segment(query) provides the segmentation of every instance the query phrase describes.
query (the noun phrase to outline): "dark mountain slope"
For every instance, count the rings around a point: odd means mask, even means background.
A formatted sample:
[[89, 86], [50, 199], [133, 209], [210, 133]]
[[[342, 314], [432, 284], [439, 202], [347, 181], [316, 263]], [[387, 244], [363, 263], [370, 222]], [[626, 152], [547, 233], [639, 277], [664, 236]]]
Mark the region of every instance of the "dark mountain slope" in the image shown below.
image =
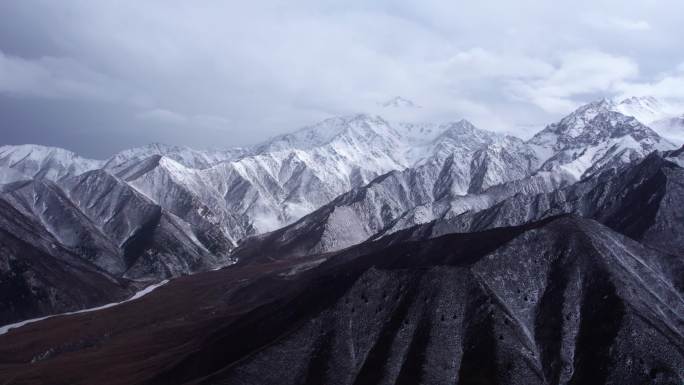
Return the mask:
[[59, 245], [57, 241], [39, 225], [13, 208], [10, 204], [0, 198], [0, 325], [47, 314], [79, 309], [123, 298], [130, 294], [132, 288], [127, 288], [125, 283], [110, 276], [105, 272]]
[[671, 260], [590, 220], [566, 216], [528, 225], [468, 234], [452, 234], [424, 241], [401, 241], [409, 232], [399, 233], [333, 254], [283, 261], [240, 264], [227, 269], [180, 278], [138, 301], [95, 313], [57, 318], [12, 331], [0, 339], [0, 380], [12, 378], [16, 384], [39, 383], [49, 378], [53, 383], [150, 384], [362, 384], [393, 383], [528, 384], [681, 383], [684, 364], [684, 301], [665, 274]]
[[[641, 247], [592, 222], [575, 218], [563, 218], [526, 231], [491, 253], [484, 252], [483, 239], [448, 236], [428, 242], [401, 244], [349, 261], [326, 277], [331, 282], [314, 286], [318, 288], [343, 286], [346, 290], [302, 294], [295, 302], [267, 318], [258, 315], [244, 321], [245, 328], [231, 328], [232, 333], [218, 337], [201, 353], [191, 358], [157, 383], [163, 383], [203, 367], [209, 357], [223, 357], [231, 341], [256, 336], [280, 326], [280, 322], [301, 300], [306, 310], [317, 297], [321, 311], [312, 318], [294, 319], [278, 338], [239, 361], [225, 360], [226, 367], [200, 383], [213, 384], [255, 383], [266, 384], [336, 383], [347, 384], [392, 383], [572, 383], [582, 384], [668, 382], [677, 380], [684, 357], [683, 299], [663, 276], [659, 256], [648, 261], [640, 258]], [[348, 289], [340, 275], [351, 271], [359, 274]], [[500, 233], [489, 233], [489, 248], [501, 241]]]
[[0, 326], [19, 320], [80, 309], [117, 301], [144, 285], [166, 278], [208, 269], [229, 263], [225, 246], [227, 241], [214, 228], [204, 232], [163, 209], [119, 179], [102, 170], [95, 170], [61, 180], [61, 186], [46, 179], [13, 182], [0, 186], [0, 239], [3, 280], [0, 284], [12, 282], [13, 289], [7, 288], [0, 298], [1, 317]]

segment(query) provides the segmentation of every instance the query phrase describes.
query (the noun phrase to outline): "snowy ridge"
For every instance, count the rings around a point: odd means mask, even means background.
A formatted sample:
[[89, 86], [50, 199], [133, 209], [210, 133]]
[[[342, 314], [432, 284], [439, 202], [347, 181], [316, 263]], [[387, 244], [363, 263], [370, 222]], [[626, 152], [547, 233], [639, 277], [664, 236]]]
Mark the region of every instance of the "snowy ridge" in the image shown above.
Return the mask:
[[642, 157], [655, 150], [667, 150], [675, 148], [674, 144], [660, 137], [657, 133], [634, 118], [614, 111], [615, 103], [604, 99], [583, 106], [557, 123], [548, 126], [529, 141], [541, 164], [540, 170], [563, 172], [577, 180], [599, 170], [629, 162]]
[[70, 151], [59, 148], [36, 145], [23, 145], [11, 146], [7, 145], [0, 147], [0, 166], [10, 168], [32, 178], [43, 178], [55, 181], [68, 176], [78, 175], [84, 172], [102, 167], [104, 162], [81, 157]]
[[612, 110], [614, 105], [609, 100], [601, 100], [581, 107], [558, 122], [548, 126], [527, 142], [514, 138], [479, 130], [466, 121], [445, 125], [413, 124], [399, 125], [398, 132], [418, 133], [411, 136], [405, 135], [406, 141], [414, 140], [414, 164], [403, 170], [395, 170], [340, 196], [330, 203], [291, 225], [248, 243], [243, 250], [267, 238], [271, 244], [280, 245], [282, 254], [300, 255], [340, 250], [374, 236], [386, 234], [441, 218], [451, 218], [467, 212], [478, 212], [517, 194], [536, 194], [547, 193], [607, 169], [615, 169], [644, 157], [653, 151], [674, 149], [673, 145], [633, 118]]
[[678, 106], [667, 103], [652, 97], [631, 97], [621, 101], [613, 100], [611, 110], [636, 118], [637, 120], [653, 129], [666, 139], [678, 145], [684, 144], [684, 106]]
[[154, 156], [164, 156], [177, 162], [188, 168], [201, 169], [210, 167], [219, 163], [236, 159], [243, 155], [246, 150], [239, 148], [224, 150], [196, 150], [188, 147], [180, 146], [172, 146], [156, 143], [148, 145], [130, 149], [119, 152], [107, 160], [104, 167], [110, 170], [115, 174], [121, 172], [127, 165], [147, 159]]
[[303, 128], [295, 132], [278, 136], [254, 148], [251, 152], [253, 155], [280, 151], [297, 149], [304, 150], [327, 145], [346, 143], [350, 144], [361, 141], [391, 140], [397, 140], [398, 133], [382, 117], [363, 114], [335, 117], [324, 120], [314, 125]]
[[[281, 135], [253, 148], [218, 151], [198, 151], [183, 147], [155, 144], [121, 152], [105, 162], [77, 160], [71, 167], [68, 159], [75, 159], [75, 154], [39, 147], [23, 170], [33, 170], [32, 176], [49, 176], [53, 179], [89, 170], [101, 165], [157, 204], [187, 222], [218, 226], [226, 237], [234, 243], [245, 236], [267, 232], [291, 223], [331, 201], [337, 196], [357, 187], [363, 186], [384, 173], [412, 168], [411, 177], [427, 188], [417, 205], [484, 191], [491, 187], [531, 175], [536, 169], [565, 174], [567, 178], [578, 180], [588, 173], [641, 157], [656, 149], [665, 150], [673, 147], [646, 127], [614, 110], [655, 112], [661, 105], [654, 100], [633, 98], [619, 103], [605, 99], [583, 106], [557, 123], [549, 126], [526, 143], [516, 138], [480, 130], [465, 120], [452, 123], [389, 123], [380, 117], [362, 114], [328, 119], [290, 134]], [[16, 168], [18, 158], [26, 149], [17, 148], [11, 157], [0, 158]], [[397, 106], [403, 108], [414, 104], [403, 102], [404, 98], [394, 98]], [[53, 159], [61, 160], [56, 167], [49, 163]], [[52, 151], [61, 156], [49, 156]]]
[[631, 97], [620, 101], [616, 100], [609, 101], [612, 105], [610, 109], [627, 116], [632, 116], [644, 124], [649, 125], [654, 122], [671, 116], [677, 112], [676, 108], [653, 97], [648, 96], [646, 97]]

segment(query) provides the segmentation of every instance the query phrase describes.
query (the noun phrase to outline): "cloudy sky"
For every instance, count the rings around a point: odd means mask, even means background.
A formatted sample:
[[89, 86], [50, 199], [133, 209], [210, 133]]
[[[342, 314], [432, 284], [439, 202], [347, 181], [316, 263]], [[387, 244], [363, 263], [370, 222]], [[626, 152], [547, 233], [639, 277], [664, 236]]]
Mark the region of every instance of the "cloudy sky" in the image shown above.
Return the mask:
[[585, 101], [604, 96], [650, 95], [676, 102], [684, 101], [684, 0], [544, 0], [412, 1], [332, 0], [276, 1], [176, 1], [2, 0], [0, 8], [0, 144], [35, 143], [65, 147], [89, 156], [104, 157], [123, 148], [154, 142], [202, 147], [228, 147], [248, 144], [334, 115], [378, 111], [378, 103], [400, 94], [422, 106], [415, 119], [441, 121], [465, 117], [481, 127], [526, 136]]

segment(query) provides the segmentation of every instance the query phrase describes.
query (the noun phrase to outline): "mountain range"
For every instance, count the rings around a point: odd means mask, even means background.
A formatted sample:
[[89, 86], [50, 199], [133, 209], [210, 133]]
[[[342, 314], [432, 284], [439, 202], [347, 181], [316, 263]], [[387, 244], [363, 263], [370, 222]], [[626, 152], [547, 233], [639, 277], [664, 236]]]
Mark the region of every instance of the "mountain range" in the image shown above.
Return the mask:
[[[0, 146], [0, 325], [122, 301], [150, 284], [175, 279], [141, 299], [96, 312], [57, 317], [0, 334], [0, 377], [35, 383], [57, 377], [61, 383], [280, 383], [512, 383], [516, 384], [681, 383], [684, 364], [684, 150], [678, 113], [657, 99], [636, 97], [619, 101], [603, 99], [582, 106], [526, 140], [478, 128], [466, 120], [442, 123], [395, 122], [364, 114], [332, 118], [247, 148], [205, 151], [155, 144], [123, 151], [105, 160], [89, 160], [66, 150], [33, 145]], [[421, 108], [409, 100], [396, 97], [385, 108]], [[123, 352], [131, 346], [141, 347], [127, 356]]]

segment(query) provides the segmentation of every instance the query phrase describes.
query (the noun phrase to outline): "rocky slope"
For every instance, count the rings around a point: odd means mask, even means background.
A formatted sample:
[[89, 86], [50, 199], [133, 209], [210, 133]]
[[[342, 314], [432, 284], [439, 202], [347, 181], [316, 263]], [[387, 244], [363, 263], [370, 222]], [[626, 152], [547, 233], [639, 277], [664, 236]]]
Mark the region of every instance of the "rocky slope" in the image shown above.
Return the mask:
[[5, 199], [0, 198], [0, 324], [5, 324], [42, 315], [87, 307], [114, 299], [124, 298], [133, 289], [125, 282], [118, 279], [85, 260], [82, 255], [60, 245], [60, 242], [33, 218], [19, 211]]
[[[200, 366], [215, 372], [201, 382], [206, 384], [255, 382], [260, 383], [474, 383], [545, 384], [568, 383], [664, 383], [680, 381], [682, 326], [682, 297], [662, 274], [668, 260], [592, 222], [566, 217], [526, 231], [501, 244], [501, 233], [482, 237], [475, 236], [467, 241], [447, 236], [427, 244], [400, 244], [362, 257], [351, 264], [362, 272], [342, 291], [342, 277], [330, 283], [331, 292], [340, 294], [327, 301], [315, 295], [302, 294], [301, 302], [318, 300], [322, 309], [290, 327], [280, 337], [239, 362], [228, 359], [215, 366]], [[157, 383], [181, 374], [201, 361], [201, 352], [184, 361]], [[231, 334], [215, 338], [206, 352], [219, 353]], [[260, 317], [252, 319], [262, 331], [277, 326]], [[489, 242], [492, 250], [480, 250], [469, 242]], [[283, 309], [275, 314], [290, 314], [291, 309]], [[244, 333], [251, 327], [235, 330]]]
[[224, 270], [200, 274], [173, 281], [140, 300], [98, 312], [56, 318], [25, 326], [0, 337], [0, 378], [20, 384], [49, 380], [56, 383], [147, 384], [321, 384], [439, 383], [528, 384], [668, 384], [681, 382], [684, 362], [684, 301], [668, 277], [673, 261], [669, 256], [645, 247], [593, 221], [567, 215], [519, 227], [501, 228], [478, 233], [454, 234], [432, 239], [407, 241], [405, 231], [337, 253], [274, 262], [266, 260], [241, 263]]

